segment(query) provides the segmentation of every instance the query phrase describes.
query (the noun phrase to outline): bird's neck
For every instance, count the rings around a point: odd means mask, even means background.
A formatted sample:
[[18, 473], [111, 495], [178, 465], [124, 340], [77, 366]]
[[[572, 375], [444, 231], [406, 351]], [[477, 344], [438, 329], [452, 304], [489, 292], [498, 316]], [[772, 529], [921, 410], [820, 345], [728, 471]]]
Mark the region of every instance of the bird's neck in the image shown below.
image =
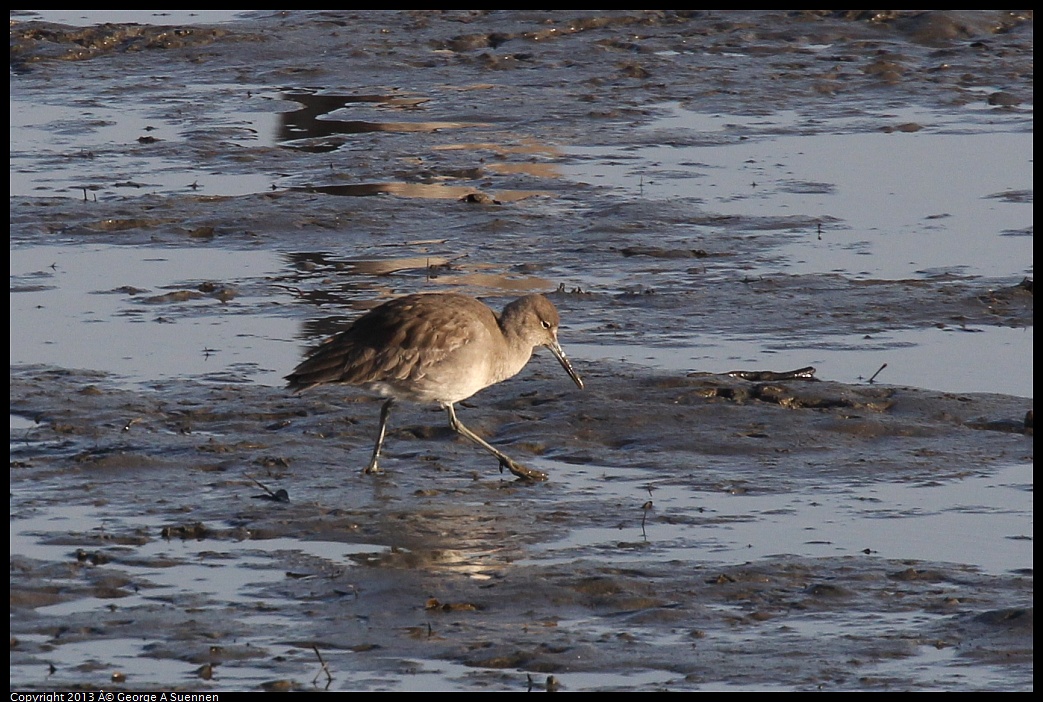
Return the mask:
[[522, 336], [512, 332], [508, 329], [502, 329], [506, 346], [506, 351], [499, 360], [499, 364], [496, 370], [497, 382], [513, 377], [523, 369], [532, 356], [533, 348]]

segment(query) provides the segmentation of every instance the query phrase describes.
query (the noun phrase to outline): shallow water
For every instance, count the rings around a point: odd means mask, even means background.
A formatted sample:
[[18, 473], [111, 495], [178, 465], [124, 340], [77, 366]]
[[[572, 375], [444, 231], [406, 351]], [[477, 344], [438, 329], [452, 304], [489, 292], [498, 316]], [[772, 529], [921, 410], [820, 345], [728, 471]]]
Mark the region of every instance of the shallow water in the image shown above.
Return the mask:
[[[287, 291], [265, 289], [256, 281], [285, 277], [285, 259], [269, 251], [169, 248], [148, 250], [109, 245], [80, 246], [46, 245], [11, 249], [11, 364], [45, 363], [58, 366], [90, 368], [109, 372], [129, 383], [187, 376], [282, 385], [282, 375], [299, 360], [298, 325], [289, 312], [294, 297]], [[953, 392], [992, 392], [1031, 397], [1033, 328], [975, 325], [888, 330], [871, 334], [838, 334], [805, 339], [766, 338], [759, 334], [678, 334], [643, 345], [632, 339], [569, 344], [571, 354], [590, 363], [604, 359], [664, 370], [725, 372], [746, 366], [786, 368], [814, 365], [820, 377], [847, 382], [863, 381], [887, 363], [879, 381]], [[507, 287], [513, 283], [488, 276], [487, 286]], [[399, 259], [395, 265], [423, 267], [430, 257], [410, 264]], [[221, 281], [216, 290], [199, 291], [212, 281]], [[118, 353], [103, 340], [119, 338]], [[114, 281], [112, 270], [128, 269]], [[974, 367], [973, 375], [953, 370]], [[992, 358], [990, 364], [978, 365], [977, 359]], [[536, 280], [533, 289], [546, 284]]]
[[[917, 558], [928, 552], [938, 561], [972, 563], [985, 572], [1000, 573], [1017, 570], [1032, 561], [1032, 465], [1018, 465], [1002, 469], [987, 477], [971, 476], [951, 482], [845, 484], [838, 489], [831, 484], [806, 486], [800, 493], [723, 492], [719, 490], [687, 488], [673, 480], [649, 480], [645, 471], [590, 467], [567, 469], [569, 499], [634, 500], [647, 490], [655, 508], [643, 526], [636, 512], [617, 526], [573, 530], [563, 539], [542, 544], [533, 560], [564, 565], [589, 553], [615, 551], [620, 543], [649, 544], [659, 558], [692, 561], [718, 560], [722, 563], [761, 559], [786, 554], [808, 557], [854, 556], [867, 550], [880, 557], [901, 560]], [[699, 522], [673, 525], [663, 521], [671, 514], [700, 514]], [[646, 549], [635, 550], [632, 559], [617, 551], [614, 563], [640, 562], [649, 557]], [[535, 465], [559, 475], [566, 472], [566, 467], [541, 461]]]
[[[120, 19], [152, 25], [91, 28], [111, 15], [43, 12], [12, 17], [11, 142], [11, 689], [110, 688], [118, 671], [126, 689], [544, 690], [654, 690], [1032, 690], [1032, 148], [1031, 17], [1001, 12], [606, 12], [280, 12], [144, 11]], [[523, 292], [548, 291], [563, 316], [562, 343], [588, 385], [579, 393], [545, 352], [520, 376], [464, 402], [460, 419], [519, 460], [552, 474], [549, 483], [524, 486], [502, 478], [484, 454], [451, 439], [439, 409], [402, 407], [389, 430], [386, 476], [359, 476], [373, 442], [378, 405], [335, 388], [288, 398], [278, 386], [306, 348], [384, 298], [423, 290], [460, 290], [499, 305]], [[823, 381], [752, 382], [721, 375], [733, 370], [790, 370], [807, 366]], [[291, 502], [264, 499], [284, 488]]]
[[[281, 314], [267, 290], [258, 289], [256, 281], [274, 277], [285, 266], [278, 255], [268, 251], [161, 248], [148, 249], [109, 245], [72, 246], [57, 244], [12, 249], [11, 254], [11, 322], [10, 351], [12, 364], [44, 363], [57, 366], [90, 368], [111, 373], [132, 384], [179, 377], [206, 377], [257, 381], [275, 385], [299, 356], [299, 347], [291, 340], [297, 323]], [[221, 281], [220, 289], [203, 292], [200, 287], [211, 281]], [[282, 303], [292, 301], [287, 293]]]
[[221, 10], [83, 10], [68, 9], [64, 10], [28, 10], [12, 11], [12, 18], [21, 21], [39, 20], [75, 26], [89, 26], [104, 23], [132, 23], [160, 25], [164, 24], [177, 25], [206, 24], [230, 21], [247, 11]]
[[[749, 269], [751, 275], [784, 271], [795, 276], [831, 272], [858, 279], [904, 279], [943, 273], [990, 278], [1032, 273], [1032, 119], [1021, 114], [998, 120], [978, 107], [964, 106], [965, 114], [913, 109], [834, 119], [783, 112], [740, 118], [700, 114], [675, 104], [660, 107], [665, 116], [642, 127], [636, 135], [643, 143], [610, 151], [602, 147], [572, 147], [582, 162], [562, 168], [566, 176], [653, 200], [698, 198], [706, 210], [720, 216], [810, 216], [822, 224], [820, 229], [796, 225], [791, 240], [774, 250], [779, 256]], [[915, 123], [916, 132], [885, 132], [884, 128]], [[929, 178], [929, 174], [953, 174], [944, 178]]]

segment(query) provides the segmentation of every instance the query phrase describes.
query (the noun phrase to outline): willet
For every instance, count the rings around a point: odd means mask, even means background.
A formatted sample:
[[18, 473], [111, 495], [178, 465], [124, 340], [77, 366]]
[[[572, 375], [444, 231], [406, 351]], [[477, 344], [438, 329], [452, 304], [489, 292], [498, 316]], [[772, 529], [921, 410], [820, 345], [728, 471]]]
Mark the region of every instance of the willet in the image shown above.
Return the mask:
[[450, 428], [497, 456], [501, 467], [526, 480], [547, 480], [547, 474], [520, 465], [467, 428], [457, 417], [453, 405], [489, 386], [515, 376], [527, 364], [535, 347], [548, 347], [580, 389], [584, 385], [558, 344], [559, 313], [546, 297], [536, 294], [521, 297], [507, 305], [500, 316], [479, 300], [455, 293], [429, 293], [402, 296], [367, 312], [346, 329], [317, 346], [287, 378], [289, 389], [299, 392], [322, 384], [349, 384], [388, 398], [382, 407], [376, 443], [365, 473], [379, 472], [378, 464], [391, 408], [397, 400], [439, 404], [447, 411]]

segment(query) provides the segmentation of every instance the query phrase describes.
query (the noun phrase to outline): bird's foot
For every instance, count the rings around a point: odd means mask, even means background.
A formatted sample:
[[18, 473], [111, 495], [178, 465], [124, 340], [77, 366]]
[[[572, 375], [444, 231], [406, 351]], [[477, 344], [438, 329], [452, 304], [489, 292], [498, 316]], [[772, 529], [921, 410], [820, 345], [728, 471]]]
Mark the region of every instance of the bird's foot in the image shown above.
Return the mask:
[[384, 473], [383, 469], [379, 468], [379, 467], [375, 461], [369, 464], [363, 471], [363, 475], [369, 475], [374, 474], [379, 475]]
[[505, 467], [513, 474], [524, 480], [536, 482], [546, 481], [549, 477], [548, 474], [538, 470], [527, 468], [509, 459], [500, 461], [500, 472], [502, 473]]

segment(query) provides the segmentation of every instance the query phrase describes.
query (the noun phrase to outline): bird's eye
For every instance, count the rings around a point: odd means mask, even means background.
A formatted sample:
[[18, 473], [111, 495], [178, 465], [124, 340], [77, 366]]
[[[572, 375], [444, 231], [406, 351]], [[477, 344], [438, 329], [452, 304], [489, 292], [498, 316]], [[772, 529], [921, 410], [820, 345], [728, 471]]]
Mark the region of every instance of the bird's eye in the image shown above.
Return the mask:
[[542, 320], [541, 323], [543, 328], [546, 329], [550, 329], [551, 327], [551, 323], [545, 320]]

